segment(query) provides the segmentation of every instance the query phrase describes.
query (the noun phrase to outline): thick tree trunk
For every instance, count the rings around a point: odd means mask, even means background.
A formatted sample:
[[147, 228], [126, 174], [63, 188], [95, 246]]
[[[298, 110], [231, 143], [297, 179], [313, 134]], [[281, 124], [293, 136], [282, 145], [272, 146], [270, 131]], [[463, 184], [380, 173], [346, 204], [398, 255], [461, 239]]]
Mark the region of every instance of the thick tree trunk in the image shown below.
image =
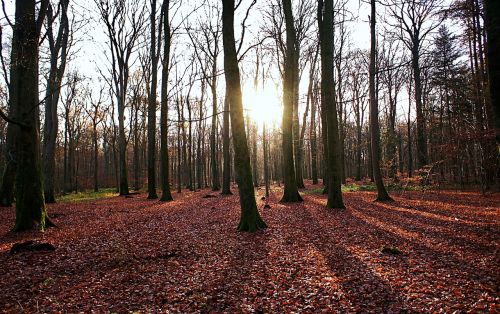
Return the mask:
[[10, 103], [14, 119], [23, 125], [16, 125], [16, 158], [17, 162], [16, 185], [16, 217], [14, 231], [21, 231], [35, 228], [43, 230], [50, 224], [46, 220], [46, 211], [43, 192], [42, 164], [40, 158], [40, 144], [38, 118], [39, 113], [38, 106], [38, 58], [39, 24], [43, 19], [47, 6], [47, 1], [42, 1], [42, 7], [39, 13], [38, 22], [35, 18], [35, 0], [18, 0], [16, 3], [15, 24], [13, 28], [10, 77]]
[[170, 55], [171, 33], [169, 21], [169, 0], [164, 0], [162, 5], [163, 9], [164, 48], [163, 55], [161, 94], [161, 111], [160, 122], [161, 126], [160, 149], [160, 184], [162, 192], [161, 201], [169, 201], [173, 200], [170, 189], [169, 178], [169, 162], [168, 139], [168, 80]]
[[[341, 166], [341, 152], [335, 95], [334, 67], [333, 62], [333, 0], [325, 0], [324, 12], [320, 6], [319, 13], [319, 24], [320, 34], [322, 75], [321, 90], [321, 100], [324, 104], [327, 129], [323, 131], [327, 133], [327, 154], [328, 158], [324, 163], [328, 163], [326, 177], [328, 177], [328, 196], [327, 207], [341, 209], [345, 208], [342, 197], [341, 186], [342, 175]], [[320, 0], [318, 5], [322, 6], [322, 1]], [[321, 11], [323, 13], [321, 19]]]
[[495, 128], [495, 132], [497, 147], [497, 158], [500, 157], [500, 61], [498, 57], [500, 54], [500, 18], [498, 13], [500, 12], [500, 2], [496, 0], [484, 0], [486, 23], [486, 29], [488, 41], [487, 46], [487, 52], [489, 83], [491, 103], [493, 109]]
[[296, 34], [295, 30], [291, 4], [291, 0], [283, 0], [283, 8], [285, 16], [286, 28], [286, 53], [283, 80], [283, 106], [282, 129], [283, 170], [284, 186], [284, 193], [281, 202], [293, 202], [302, 201], [302, 198], [298, 192], [294, 162], [293, 135], [293, 125], [295, 90], [295, 81], [298, 68], [295, 45], [296, 41]]
[[378, 112], [378, 99], [377, 99], [375, 82], [376, 76], [376, 27], [376, 15], [375, 0], [371, 0], [371, 14], [370, 19], [371, 47], [370, 55], [369, 78], [370, 109], [370, 128], [371, 144], [372, 160], [373, 174], [377, 189], [377, 201], [383, 201], [392, 200], [388, 194], [385, 188], [380, 168], [380, 134]]
[[47, 12], [48, 16], [47, 37], [48, 37], [50, 52], [50, 70], [47, 82], [45, 102], [45, 115], [44, 134], [43, 151], [44, 187], [45, 201], [48, 203], [55, 203], [55, 158], [56, 142], [58, 130], [58, 122], [57, 107], [59, 100], [62, 79], [65, 71], [68, 46], [69, 31], [69, 24], [67, 14], [69, 4], [69, 0], [62, 0], [60, 3], [60, 24], [56, 39], [54, 38], [53, 29], [53, 22], [52, 5], [49, 4]]
[[151, 1], [150, 25], [151, 29], [150, 33], [151, 39], [150, 45], [151, 67], [151, 80], [148, 98], [147, 127], [147, 158], [148, 188], [148, 199], [154, 199], [158, 198], [156, 190], [156, 131], [157, 89], [158, 61], [158, 57], [156, 45], [156, 0]]
[[240, 76], [236, 51], [234, 33], [234, 0], [223, 0], [223, 11], [222, 15], [223, 27], [224, 65], [227, 93], [231, 108], [230, 112], [233, 137], [233, 142], [235, 154], [235, 165], [238, 170], [238, 182], [241, 210], [241, 218], [237, 230], [253, 232], [267, 227], [265, 223], [262, 219], [257, 209], [251, 171], [249, 152], [248, 148], [244, 122]]

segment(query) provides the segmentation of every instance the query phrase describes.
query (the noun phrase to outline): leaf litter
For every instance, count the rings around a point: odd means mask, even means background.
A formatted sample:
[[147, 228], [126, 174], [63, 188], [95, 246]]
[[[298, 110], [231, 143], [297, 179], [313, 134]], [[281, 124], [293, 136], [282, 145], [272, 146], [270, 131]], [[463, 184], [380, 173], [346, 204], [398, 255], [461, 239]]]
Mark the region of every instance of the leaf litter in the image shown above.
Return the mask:
[[[274, 186], [270, 197], [264, 198], [260, 189], [257, 194], [258, 205], [269, 229], [252, 234], [236, 232], [240, 207], [237, 196], [214, 195], [208, 190], [174, 194], [174, 202], [164, 203], [154, 200], [147, 200], [144, 194], [128, 198], [119, 197], [76, 203], [61, 203], [48, 205], [48, 212], [59, 214], [52, 217], [58, 227], [44, 232], [9, 233], [14, 221], [14, 209], [0, 210], [0, 312], [134, 312], [257, 313], [302, 312], [351, 313], [355, 312], [390, 313], [412, 312], [441, 313], [498, 313], [500, 309], [499, 289], [500, 198], [498, 194], [485, 197], [475, 193], [416, 191], [394, 196], [395, 202], [385, 203], [373, 202], [375, 195], [370, 192], [349, 192], [344, 194], [347, 209], [342, 211], [325, 209], [326, 199], [324, 195], [308, 193], [301, 204], [279, 204], [280, 189]], [[43, 243], [52, 245], [56, 250], [25, 250], [14, 255], [8, 252], [18, 243]]]

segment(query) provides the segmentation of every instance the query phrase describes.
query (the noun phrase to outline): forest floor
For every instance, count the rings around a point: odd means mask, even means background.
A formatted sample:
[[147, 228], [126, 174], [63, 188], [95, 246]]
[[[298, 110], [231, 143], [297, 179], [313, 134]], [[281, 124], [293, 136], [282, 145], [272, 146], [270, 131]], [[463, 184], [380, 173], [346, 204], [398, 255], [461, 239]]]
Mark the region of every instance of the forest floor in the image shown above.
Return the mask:
[[[7, 312], [151, 312], [166, 311], [186, 313], [196, 312], [259, 313], [322, 312], [337, 313], [371, 312], [375, 313], [430, 312], [460, 313], [465, 312], [500, 313], [500, 194], [484, 196], [475, 193], [416, 191], [393, 194], [395, 201], [390, 203], [375, 203], [373, 192], [345, 192], [346, 211], [325, 210], [326, 198], [309, 185], [302, 204], [279, 204], [280, 189], [274, 186], [268, 202], [271, 208], [264, 210], [263, 189], [258, 190], [259, 209], [269, 229], [252, 234], [235, 231], [239, 218], [238, 196], [222, 196], [208, 190], [173, 194], [175, 201], [167, 203], [147, 199], [143, 193], [130, 198], [116, 197], [80, 202], [61, 202], [47, 207], [58, 227], [44, 232], [10, 233], [14, 220], [14, 209], [0, 209], [0, 311]], [[32, 240], [51, 243], [56, 249], [52, 251], [9, 253], [14, 243]], [[383, 253], [382, 247], [393, 247], [393, 252]], [[208, 193], [216, 197], [204, 198]]]

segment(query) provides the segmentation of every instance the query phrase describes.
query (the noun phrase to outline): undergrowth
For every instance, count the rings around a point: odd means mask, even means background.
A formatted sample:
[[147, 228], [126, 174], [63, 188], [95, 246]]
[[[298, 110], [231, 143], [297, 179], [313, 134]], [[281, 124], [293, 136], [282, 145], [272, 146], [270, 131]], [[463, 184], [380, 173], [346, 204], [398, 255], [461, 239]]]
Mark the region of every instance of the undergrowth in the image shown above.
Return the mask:
[[64, 195], [60, 195], [57, 199], [57, 201], [64, 202], [70, 202], [87, 201], [100, 199], [113, 197], [118, 195], [115, 188], [103, 188], [96, 192], [92, 190], [74, 193], [69, 193]]

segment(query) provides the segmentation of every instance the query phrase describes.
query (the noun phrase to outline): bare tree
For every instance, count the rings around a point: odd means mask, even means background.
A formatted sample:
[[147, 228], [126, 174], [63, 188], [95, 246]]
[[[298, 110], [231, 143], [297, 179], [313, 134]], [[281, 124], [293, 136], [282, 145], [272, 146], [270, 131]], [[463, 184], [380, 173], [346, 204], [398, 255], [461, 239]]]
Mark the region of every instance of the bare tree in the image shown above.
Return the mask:
[[[158, 44], [157, 40], [156, 28], [157, 24], [157, 0], [151, 0], [150, 3], [151, 7], [150, 18], [150, 55], [151, 63], [150, 72], [150, 86], [148, 96], [148, 112], [147, 137], [148, 141], [147, 150], [148, 161], [147, 165], [148, 177], [148, 199], [154, 199], [158, 198], [156, 191], [156, 122], [157, 100], [158, 68], [160, 54], [161, 30], [162, 32], [161, 23], [158, 29]], [[162, 8], [162, 14], [166, 14], [165, 13]], [[160, 21], [162, 21], [162, 16], [160, 16]]]
[[395, 22], [388, 24], [396, 30], [395, 34], [411, 52], [411, 65], [413, 74], [414, 86], [414, 94], [416, 105], [417, 133], [417, 158], [418, 166], [422, 167], [428, 163], [427, 142], [425, 127], [425, 121], [423, 105], [423, 92], [421, 72], [422, 68], [420, 64], [424, 41], [429, 34], [431, 32], [439, 26], [441, 21], [432, 22], [432, 18], [441, 4], [442, 0], [422, 0], [398, 1], [394, 0], [388, 8]]
[[56, 15], [60, 16], [58, 32], [54, 35], [54, 25], [55, 19], [53, 7], [49, 0], [47, 12], [47, 35], [50, 52], [50, 67], [46, 90], [45, 102], [45, 113], [44, 136], [43, 148], [44, 176], [44, 187], [45, 201], [50, 204], [55, 202], [54, 188], [55, 174], [55, 156], [56, 140], [58, 129], [58, 124], [57, 105], [59, 101], [60, 91], [62, 79], [65, 71], [69, 46], [70, 28], [68, 14], [69, 0], [60, 0], [58, 5]]
[[161, 151], [160, 166], [160, 177], [162, 193], [161, 200], [164, 201], [169, 201], [173, 200], [170, 189], [169, 178], [169, 164], [168, 141], [168, 90], [169, 68], [170, 56], [171, 34], [169, 15], [169, 8], [170, 0], [163, 0], [162, 8], [163, 14], [163, 30], [164, 34], [163, 47], [162, 76], [161, 91], [161, 115], [160, 119], [161, 129], [160, 147]]
[[8, 122], [16, 125], [15, 158], [17, 163], [16, 180], [16, 217], [14, 231], [22, 231], [36, 228], [43, 230], [52, 224], [47, 216], [43, 192], [43, 179], [41, 169], [39, 127], [39, 103], [38, 94], [39, 74], [38, 70], [39, 60], [39, 44], [41, 28], [47, 12], [48, 0], [41, 1], [38, 8], [35, 0], [17, 0], [15, 4], [15, 22], [13, 28], [10, 74], [9, 104], [11, 119], [2, 115]]
[[381, 69], [379, 70], [381, 81], [384, 85], [386, 89], [387, 101], [386, 107], [387, 129], [386, 152], [388, 161], [389, 173], [389, 177], [396, 178], [396, 157], [397, 136], [396, 132], [397, 106], [398, 97], [404, 84], [405, 80], [404, 78], [408, 73], [402, 65], [404, 60], [398, 55], [399, 49], [399, 45], [392, 40], [388, 39], [385, 46], [383, 46], [379, 55], [381, 59]]
[[99, 94], [97, 98], [94, 98], [90, 89], [87, 92], [88, 101], [90, 105], [90, 108], [85, 107], [88, 116], [90, 117], [92, 129], [92, 138], [94, 154], [94, 191], [98, 192], [99, 188], [98, 179], [98, 155], [99, 151], [98, 136], [98, 127], [105, 118], [103, 113], [102, 106], [104, 100], [104, 95], [105, 87], [101, 86], [99, 90]]
[[256, 203], [251, 171], [250, 160], [244, 121], [240, 75], [234, 32], [234, 17], [235, 5], [234, 0], [223, 0], [222, 25], [223, 35], [224, 65], [227, 93], [230, 105], [230, 112], [233, 137], [233, 142], [235, 154], [235, 167], [238, 172], [238, 185], [241, 209], [241, 217], [237, 230], [253, 232], [267, 227], [265, 223], [260, 216]]
[[370, 24], [371, 43], [370, 54], [369, 81], [370, 111], [370, 134], [371, 142], [372, 162], [373, 174], [377, 188], [377, 201], [385, 201], [392, 200], [388, 194], [384, 184], [380, 167], [380, 134], [378, 110], [378, 100], [376, 92], [376, 33], [376, 0], [370, 0], [371, 7]]
[[363, 76], [367, 74], [359, 71], [366, 68], [365, 58], [362, 51], [358, 51], [353, 52], [351, 63], [351, 72], [350, 70], [353, 100], [352, 108], [354, 113], [355, 124], [356, 142], [355, 148], [356, 150], [355, 154], [356, 164], [355, 180], [361, 180], [362, 156], [362, 142], [363, 140], [362, 135], [364, 119], [366, 107], [366, 102], [365, 102], [367, 86], [366, 81]]
[[298, 192], [295, 173], [293, 147], [293, 115], [295, 91], [295, 82], [298, 70], [298, 56], [295, 48], [296, 36], [291, 4], [291, 0], [283, 0], [283, 7], [286, 25], [286, 50], [283, 80], [283, 106], [282, 129], [283, 135], [282, 139], [283, 157], [284, 193], [281, 202], [293, 202], [302, 201], [302, 198]]
[[488, 38], [487, 52], [488, 58], [488, 69], [489, 79], [490, 95], [495, 119], [497, 151], [500, 155], [500, 77], [500, 63], [498, 59], [498, 52], [500, 49], [500, 40], [499, 36], [500, 28], [500, 20], [497, 13], [500, 11], [500, 5], [499, 1], [489, 0], [484, 0], [486, 23], [486, 30]]
[[101, 19], [106, 27], [111, 56], [111, 71], [113, 83], [113, 89], [116, 99], [118, 114], [118, 140], [120, 180], [119, 187], [120, 195], [129, 195], [127, 162], [125, 124], [124, 117], [129, 79], [130, 67], [132, 62], [131, 58], [136, 50], [138, 39], [143, 30], [145, 15], [145, 7], [140, 0], [95, 0]]
[[326, 130], [322, 130], [327, 134], [327, 140], [326, 144], [327, 156], [325, 163], [327, 163], [326, 171], [328, 194], [327, 208], [345, 208], [342, 197], [341, 186], [342, 173], [341, 172], [341, 153], [337, 115], [337, 107], [335, 97], [334, 66], [333, 61], [333, 0], [325, 0], [323, 6], [323, 0], [318, 1], [318, 2], [318, 18], [320, 38], [321, 54], [321, 68], [322, 72], [321, 89], [321, 100], [323, 104], [324, 112], [321, 113], [326, 116]]
[[198, 22], [199, 26], [195, 30], [199, 37], [194, 35], [192, 31], [188, 32], [194, 49], [196, 59], [200, 65], [203, 78], [209, 86], [212, 96], [212, 113], [211, 122], [210, 145], [210, 166], [211, 172], [212, 190], [216, 191], [220, 190], [219, 168], [217, 161], [217, 144], [216, 139], [218, 111], [217, 108], [218, 98], [217, 94], [218, 64], [218, 58], [221, 52], [222, 28], [220, 16], [221, 12], [219, 5], [210, 5], [205, 12], [206, 19]]

